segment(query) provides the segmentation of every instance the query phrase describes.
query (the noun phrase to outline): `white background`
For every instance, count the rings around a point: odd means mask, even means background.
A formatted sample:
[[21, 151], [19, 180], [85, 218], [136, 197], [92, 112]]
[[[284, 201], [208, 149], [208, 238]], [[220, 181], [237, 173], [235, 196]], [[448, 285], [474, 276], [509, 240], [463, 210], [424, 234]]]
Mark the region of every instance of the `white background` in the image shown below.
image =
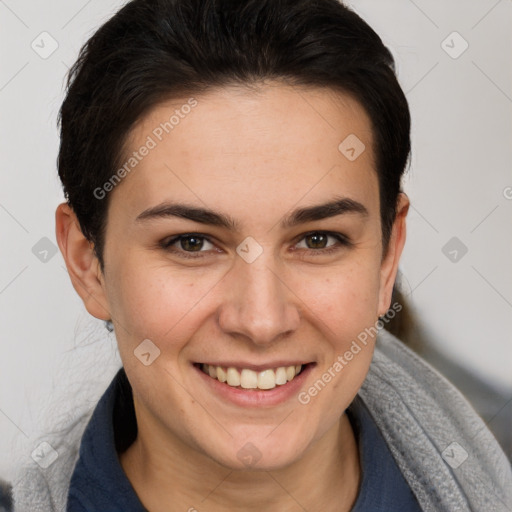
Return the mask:
[[[352, 0], [352, 7], [375, 29], [397, 58], [399, 78], [410, 103], [413, 119], [413, 149], [411, 167], [403, 186], [413, 202], [408, 225], [408, 240], [401, 268], [407, 293], [433, 343], [451, 357], [512, 396], [512, 187], [512, 86], [512, 2], [508, 0], [415, 0]], [[43, 264], [32, 252], [32, 248], [43, 236], [55, 243], [54, 209], [63, 199], [55, 165], [59, 145], [56, 117], [62, 99], [65, 73], [76, 58], [79, 49], [96, 28], [116, 11], [121, 2], [107, 1], [62, 0], [50, 2], [18, 2], [7, 0], [0, 2], [0, 87], [1, 129], [0, 220], [1, 235], [0, 298], [1, 330], [0, 390], [0, 475], [10, 479], [9, 459], [12, 446], [29, 445], [44, 426], [43, 419], [57, 420], [67, 407], [80, 403], [80, 397], [71, 399], [78, 391], [92, 403], [98, 398], [120, 364], [115, 349], [115, 338], [87, 313], [70, 282], [60, 252]], [[30, 47], [44, 30], [58, 42], [58, 49], [45, 60]], [[455, 30], [469, 45], [466, 51], [454, 59], [440, 45]], [[449, 260], [441, 250], [454, 235], [469, 249], [456, 263]], [[464, 41], [451, 35], [445, 44], [458, 54]]]

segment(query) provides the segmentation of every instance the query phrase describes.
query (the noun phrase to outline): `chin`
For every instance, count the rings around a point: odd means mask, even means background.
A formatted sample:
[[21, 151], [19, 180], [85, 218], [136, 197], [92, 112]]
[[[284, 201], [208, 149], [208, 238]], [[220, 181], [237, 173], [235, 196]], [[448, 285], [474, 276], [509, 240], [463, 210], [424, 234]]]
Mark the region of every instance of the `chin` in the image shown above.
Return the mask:
[[282, 469], [300, 459], [302, 453], [307, 447], [302, 445], [307, 444], [305, 439], [301, 443], [296, 440], [291, 432], [289, 434], [284, 430], [278, 436], [276, 433], [268, 434], [273, 429], [269, 429], [263, 434], [251, 436], [246, 436], [240, 441], [232, 439], [228, 446], [220, 453], [211, 454], [211, 445], [209, 446], [210, 450], [210, 457], [223, 466], [232, 470], [267, 471]]

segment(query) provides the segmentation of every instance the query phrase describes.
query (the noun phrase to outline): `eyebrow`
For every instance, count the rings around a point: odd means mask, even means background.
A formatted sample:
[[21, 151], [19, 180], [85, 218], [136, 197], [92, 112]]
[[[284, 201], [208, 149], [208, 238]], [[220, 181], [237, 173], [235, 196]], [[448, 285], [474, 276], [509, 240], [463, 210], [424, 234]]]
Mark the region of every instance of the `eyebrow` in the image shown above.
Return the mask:
[[[200, 208], [181, 203], [162, 203], [145, 210], [136, 217], [136, 222], [141, 222], [158, 219], [174, 217], [182, 218], [197, 222], [202, 224], [226, 228], [233, 231], [237, 232], [241, 231], [239, 223], [230, 216], [205, 208]], [[316, 221], [348, 213], [355, 213], [364, 216], [368, 216], [368, 210], [364, 205], [352, 199], [342, 197], [323, 204], [299, 208], [286, 215], [280, 224], [282, 228], [290, 228], [307, 222]]]

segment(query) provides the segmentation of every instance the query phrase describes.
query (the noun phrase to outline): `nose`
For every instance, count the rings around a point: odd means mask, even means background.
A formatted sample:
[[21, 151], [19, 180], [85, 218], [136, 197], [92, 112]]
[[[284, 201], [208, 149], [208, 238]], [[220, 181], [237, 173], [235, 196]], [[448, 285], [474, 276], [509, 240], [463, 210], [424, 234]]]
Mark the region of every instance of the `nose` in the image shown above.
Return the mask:
[[290, 334], [298, 328], [300, 321], [300, 314], [297, 304], [298, 298], [289, 287], [285, 281], [283, 273], [276, 270], [275, 264], [271, 266], [271, 257], [264, 252], [254, 262], [248, 263], [239, 257], [229, 272], [224, 281], [225, 291], [223, 295], [224, 299], [220, 307], [218, 319], [221, 330], [233, 336], [242, 336], [250, 339], [253, 344], [265, 346], [272, 343], [282, 337]]

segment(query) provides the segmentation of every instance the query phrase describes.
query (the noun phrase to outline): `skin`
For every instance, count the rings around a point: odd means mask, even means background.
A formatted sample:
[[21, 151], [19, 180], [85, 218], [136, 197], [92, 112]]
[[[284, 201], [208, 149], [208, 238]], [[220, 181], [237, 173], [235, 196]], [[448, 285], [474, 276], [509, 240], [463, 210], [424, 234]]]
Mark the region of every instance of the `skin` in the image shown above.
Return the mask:
[[[262, 363], [283, 358], [317, 363], [302, 389], [307, 391], [366, 328], [371, 327], [390, 306], [392, 289], [405, 239], [405, 221], [409, 202], [401, 193], [388, 251], [383, 251], [377, 176], [374, 161], [370, 120], [361, 106], [349, 96], [326, 89], [290, 87], [278, 82], [268, 82], [257, 91], [231, 87], [213, 90], [196, 97], [198, 105], [163, 139], [111, 193], [106, 234], [104, 275], [70, 208], [64, 202], [56, 210], [56, 236], [74, 287], [92, 316], [113, 322], [123, 364], [133, 389], [138, 431], [137, 439], [120, 457], [121, 464], [144, 506], [152, 512], [193, 510], [224, 511], [348, 511], [355, 501], [361, 477], [357, 443], [345, 411], [357, 393], [369, 369], [374, 347], [373, 339], [305, 406], [294, 397], [281, 405], [258, 409], [227, 404], [208, 388], [191, 365], [195, 361], [220, 361], [228, 357]], [[229, 215], [239, 223], [238, 231], [173, 216], [138, 223], [135, 219], [141, 212], [164, 201], [177, 201]], [[342, 196], [363, 204], [368, 213], [350, 212], [285, 228], [279, 224], [293, 209], [326, 203]], [[155, 128], [188, 98], [161, 104], [139, 121], [130, 134], [128, 153], [140, 147]], [[367, 148], [355, 161], [349, 161], [337, 147], [350, 134], [356, 134]], [[144, 366], [133, 352], [143, 339], [149, 339], [162, 351], [150, 366]], [[250, 235], [264, 250], [251, 264], [240, 257], [235, 249]], [[158, 243], [191, 232], [207, 237], [196, 253], [188, 238], [165, 250]], [[255, 445], [262, 456], [255, 466], [246, 467], [236, 455], [248, 441]], [[342, 233], [352, 241], [348, 247], [331, 237], [317, 241], [306, 235], [312, 231]], [[330, 247], [338, 247], [332, 254], [321, 252]]]

